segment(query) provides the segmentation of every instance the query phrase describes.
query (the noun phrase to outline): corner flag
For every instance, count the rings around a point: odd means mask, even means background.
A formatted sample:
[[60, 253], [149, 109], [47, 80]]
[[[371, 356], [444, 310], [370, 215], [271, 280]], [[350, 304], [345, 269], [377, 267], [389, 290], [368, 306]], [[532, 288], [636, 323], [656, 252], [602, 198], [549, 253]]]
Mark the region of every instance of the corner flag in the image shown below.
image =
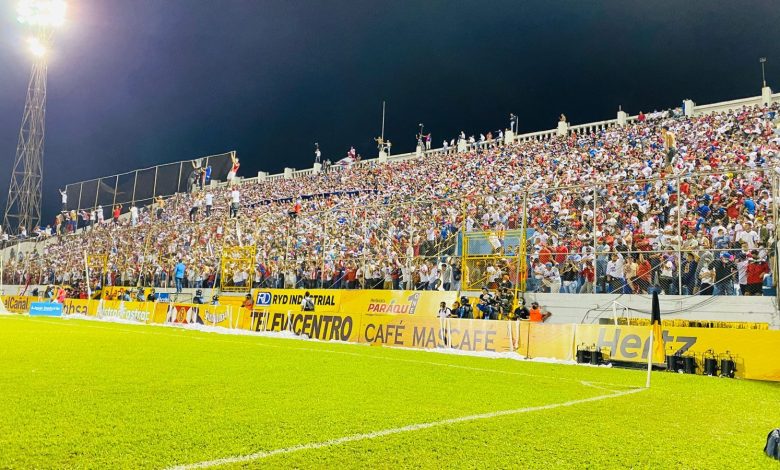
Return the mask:
[[663, 335], [661, 325], [659, 300], [657, 291], [654, 290], [652, 300], [651, 326], [648, 350], [648, 359], [647, 372], [646, 387], [650, 388], [650, 382], [652, 366], [653, 362], [660, 363], [665, 363], [665, 351]]
[[661, 324], [659, 300], [657, 291], [654, 290], [652, 300], [652, 312], [651, 316], [652, 340], [651, 350], [652, 354], [652, 361], [656, 363], [665, 363], [665, 347]]

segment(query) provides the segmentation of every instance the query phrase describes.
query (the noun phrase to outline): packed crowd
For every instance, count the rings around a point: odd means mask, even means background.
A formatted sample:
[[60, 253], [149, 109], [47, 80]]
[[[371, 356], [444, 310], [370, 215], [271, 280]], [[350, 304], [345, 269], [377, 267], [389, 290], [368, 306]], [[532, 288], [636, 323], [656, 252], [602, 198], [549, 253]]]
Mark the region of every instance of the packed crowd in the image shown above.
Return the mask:
[[[85, 278], [85, 265], [90, 265], [92, 285], [172, 286], [177, 264], [184, 264], [183, 287], [207, 287], [221, 285], [220, 255], [227, 246], [255, 246], [254, 264], [226, 266], [226, 284], [238, 286], [409, 289], [457, 289], [483, 285], [494, 289], [504, 282], [528, 291], [644, 293], [657, 289], [666, 294], [762, 294], [761, 285], [770, 280], [776, 245], [774, 190], [780, 152], [777, 104], [687, 118], [676, 114], [641, 115], [624, 126], [614, 126], [593, 133], [507, 143], [482, 138], [463, 151], [428, 152], [424, 158], [384, 163], [367, 162], [331, 167], [328, 171], [300, 178], [199, 187], [144, 208], [120, 208], [104, 219], [103, 209], [78, 215], [78, 234], [51, 237], [29, 256], [16, 256], [5, 267], [4, 282], [20, 284], [74, 284]], [[494, 256], [461, 270], [458, 235], [463, 232], [489, 232]], [[527, 228], [526, 250], [506, 244], [507, 235]], [[511, 261], [524, 253], [524, 262]]]

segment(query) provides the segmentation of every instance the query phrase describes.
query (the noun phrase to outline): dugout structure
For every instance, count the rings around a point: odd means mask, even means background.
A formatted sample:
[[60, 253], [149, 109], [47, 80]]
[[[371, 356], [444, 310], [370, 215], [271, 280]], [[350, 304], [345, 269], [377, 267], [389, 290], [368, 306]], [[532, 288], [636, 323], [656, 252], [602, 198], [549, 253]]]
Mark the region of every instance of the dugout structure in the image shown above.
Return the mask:
[[[220, 289], [224, 292], [249, 292], [252, 286], [255, 267], [255, 258], [256, 250], [255, 246], [236, 246], [234, 247], [223, 247], [220, 265]], [[238, 272], [244, 272], [248, 275], [241, 284], [237, 285], [234, 281], [234, 275]]]
[[479, 290], [487, 286], [492, 291], [502, 280], [501, 275], [496, 276], [489, 267], [508, 275], [513, 287], [513, 293], [516, 301], [519, 292], [525, 292], [527, 275], [526, 236], [524, 230], [509, 230], [507, 231], [479, 231], [465, 232], [463, 238], [462, 254], [463, 290]]

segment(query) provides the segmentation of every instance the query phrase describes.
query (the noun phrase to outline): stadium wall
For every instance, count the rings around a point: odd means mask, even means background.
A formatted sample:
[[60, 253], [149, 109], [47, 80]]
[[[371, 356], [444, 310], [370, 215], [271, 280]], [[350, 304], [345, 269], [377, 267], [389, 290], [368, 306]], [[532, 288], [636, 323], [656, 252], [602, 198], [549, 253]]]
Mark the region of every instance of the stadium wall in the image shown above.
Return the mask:
[[[62, 314], [70, 317], [139, 324], [161, 324], [249, 332], [284, 335], [326, 341], [337, 341], [387, 346], [481, 354], [503, 357], [507, 354], [517, 354], [523, 357], [572, 363], [579, 348], [598, 348], [611, 360], [645, 363], [650, 345], [650, 328], [641, 326], [578, 324], [553, 324], [510, 321], [492, 321], [440, 318], [407, 314], [335, 312], [304, 312], [270, 306], [248, 309], [226, 305], [213, 306], [184, 303], [134, 302], [68, 299], [63, 303]], [[780, 381], [780, 363], [773, 354], [780, 349], [780, 331], [745, 329], [663, 327], [667, 355], [694, 355], [700, 368], [705, 357], [735, 360], [737, 377], [758, 380]], [[29, 311], [33, 297], [7, 296], [2, 299], [9, 312], [22, 313]]]

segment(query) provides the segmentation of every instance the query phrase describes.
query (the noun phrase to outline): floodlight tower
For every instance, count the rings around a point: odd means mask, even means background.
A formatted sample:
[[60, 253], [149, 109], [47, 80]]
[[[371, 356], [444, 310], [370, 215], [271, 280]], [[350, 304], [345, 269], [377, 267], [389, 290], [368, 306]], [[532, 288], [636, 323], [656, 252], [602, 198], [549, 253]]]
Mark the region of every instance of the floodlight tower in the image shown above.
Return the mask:
[[42, 161], [44, 146], [47, 78], [47, 55], [53, 31], [64, 23], [67, 6], [65, 0], [20, 0], [17, 9], [17, 17], [19, 22], [24, 25], [28, 34], [27, 43], [33, 62], [27, 91], [26, 100], [10, 182], [7, 203], [3, 224], [8, 233], [19, 233], [23, 228], [29, 233], [41, 221], [41, 203]]

